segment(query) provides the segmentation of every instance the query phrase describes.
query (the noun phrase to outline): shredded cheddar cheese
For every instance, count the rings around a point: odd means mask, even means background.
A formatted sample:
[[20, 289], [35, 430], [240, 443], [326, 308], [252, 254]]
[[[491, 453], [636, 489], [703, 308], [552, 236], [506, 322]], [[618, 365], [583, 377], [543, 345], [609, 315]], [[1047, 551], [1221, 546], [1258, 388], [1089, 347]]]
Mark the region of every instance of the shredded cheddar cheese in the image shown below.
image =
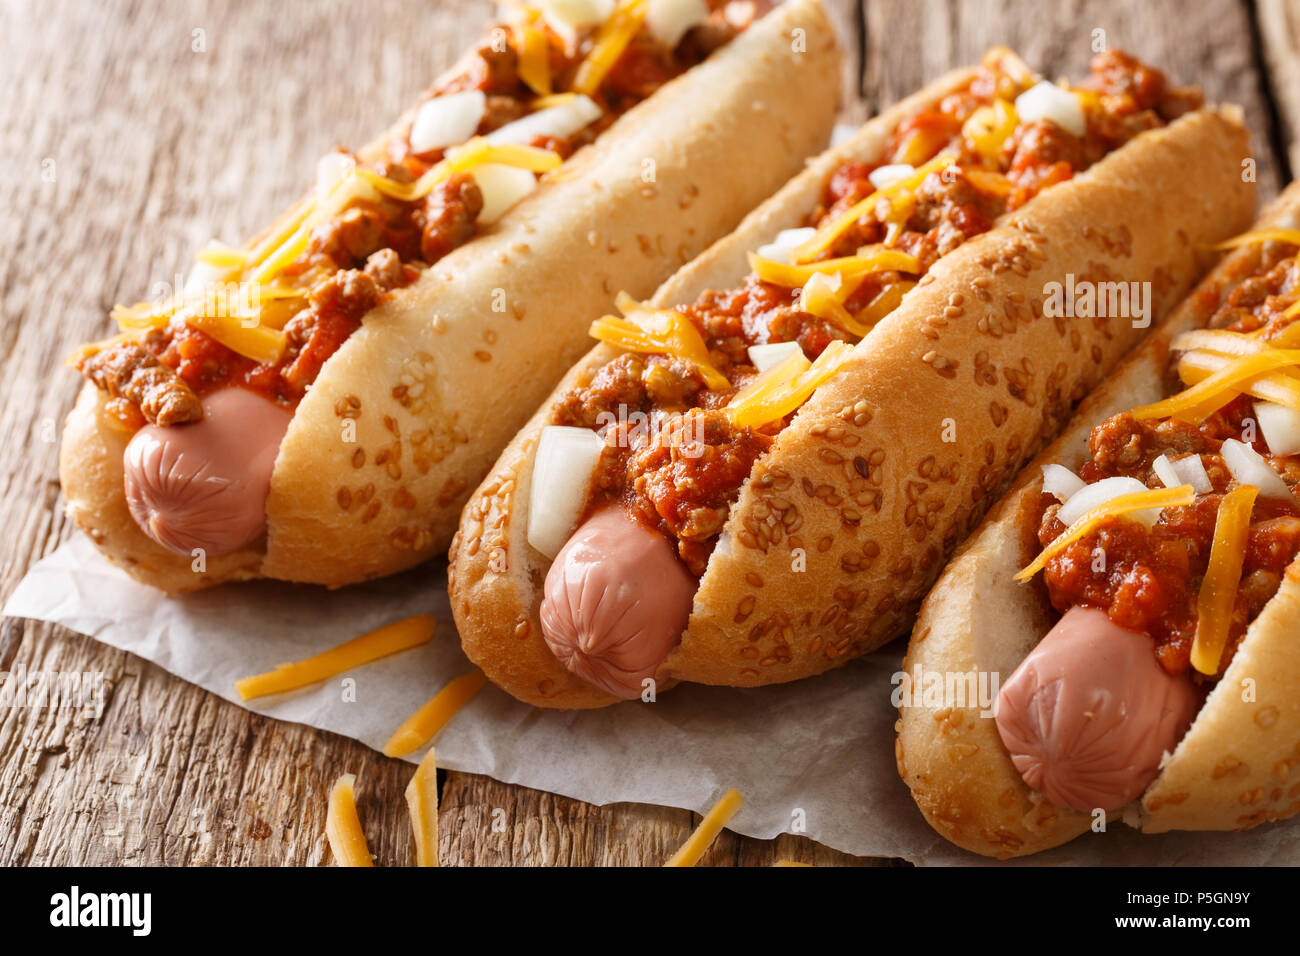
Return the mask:
[[627, 318], [605, 316], [593, 322], [589, 331], [592, 337], [628, 351], [671, 355], [694, 365], [701, 373], [710, 389], [726, 389], [731, 384], [711, 363], [706, 343], [698, 330], [684, 315], [674, 310], [652, 310], [644, 306], [625, 293], [620, 293], [615, 303]]
[[1222, 500], [1217, 513], [1209, 563], [1197, 599], [1197, 626], [1190, 657], [1192, 665], [1199, 673], [1212, 676], [1217, 673], [1230, 628], [1243, 565], [1252, 509], [1259, 489], [1251, 485], [1240, 485], [1227, 493]]
[[801, 352], [794, 352], [785, 360], [770, 368], [738, 393], [726, 407], [726, 412], [734, 424], [740, 427], [754, 427], [783, 418], [801, 407], [814, 391], [837, 371], [852, 352], [852, 347], [845, 342], [837, 340], [830, 343], [811, 365]]
[[[900, 198], [911, 194], [931, 173], [942, 170], [954, 162], [954, 157], [945, 155], [937, 157], [917, 168], [913, 174], [874, 192], [848, 209], [822, 228], [812, 237], [792, 250], [790, 257], [792, 263], [808, 263], [831, 247], [837, 239], [861, 217], [874, 209], [879, 202], [887, 200], [896, 208]], [[890, 220], [898, 219], [897, 209]]]
[[200, 249], [196, 256], [198, 262], [220, 269], [236, 269], [241, 267], [247, 262], [249, 254], [246, 250], [229, 247], [223, 244], [214, 242]]
[[[1243, 384], [1240, 390], [1257, 398], [1300, 410], [1300, 380], [1284, 372], [1273, 372], [1251, 380]], [[1178, 371], [1183, 381], [1188, 384], [1196, 384], [1230, 365], [1233, 359], [1229, 356], [1196, 350], [1185, 354], [1179, 358]], [[1236, 389], [1219, 393], [1201, 405], [1188, 410], [1182, 415], [1194, 423], [1202, 421], [1238, 393]]]
[[598, 31], [591, 50], [579, 66], [572, 85], [573, 91], [594, 97], [605, 78], [640, 29], [646, 17], [646, 0], [626, 0], [602, 25]]
[[1191, 505], [1195, 499], [1194, 487], [1185, 484], [1172, 488], [1155, 489], [1119, 495], [1089, 510], [1046, 547], [1032, 563], [1015, 575], [1015, 580], [1023, 582], [1029, 580], [1046, 566], [1047, 562], [1093, 529], [1106, 518], [1149, 509]]
[[548, 44], [544, 31], [531, 22], [525, 20], [516, 24], [513, 28], [518, 54], [518, 77], [539, 97], [551, 95], [552, 91]]
[[1300, 364], [1300, 350], [1286, 349], [1269, 349], [1257, 353], [1232, 359], [1226, 365], [1174, 396], [1133, 410], [1132, 415], [1139, 420], [1174, 416], [1195, 421], [1202, 419], [1211, 412], [1231, 400], [1234, 395], [1245, 390], [1251, 381], [1270, 372]]
[[773, 867], [789, 867], [812, 868], [816, 865], [804, 862], [788, 860], [777, 860], [770, 865]]
[[805, 264], [787, 264], [763, 258], [752, 252], [747, 254], [750, 267], [757, 277], [763, 281], [788, 288], [800, 287], [817, 274], [839, 273], [843, 279], [859, 277], [875, 272], [892, 271], [915, 273], [921, 269], [916, 256], [894, 250], [881, 249], [876, 247], [865, 247], [857, 255], [828, 259]]
[[239, 317], [197, 314], [186, 317], [189, 324], [211, 336], [215, 340], [236, 352], [260, 363], [270, 364], [276, 362], [283, 353], [287, 343], [285, 334], [281, 331], [256, 325], [251, 327], [245, 326]]
[[375, 630], [313, 657], [298, 662], [283, 664], [270, 672], [238, 680], [234, 685], [242, 700], [293, 690], [327, 679], [390, 655], [427, 643], [433, 636], [437, 621], [433, 616], [425, 614], [411, 617]]
[[438, 794], [435, 749], [431, 747], [419, 764], [405, 791], [417, 851], [417, 865], [421, 867], [439, 867], [438, 828]]
[[827, 282], [810, 280], [803, 288], [798, 303], [800, 310], [823, 319], [859, 338], [865, 337], [870, 332], [870, 326], [859, 322], [845, 306], [844, 302], [860, 283], [861, 277], [851, 280], [845, 280], [837, 275], [840, 284], [836, 288]]
[[1270, 241], [1286, 243], [1300, 246], [1300, 229], [1269, 228], [1249, 231], [1214, 245], [1209, 248], [1220, 251], [1236, 248], [1245, 245]]
[[726, 793], [701, 821], [697, 828], [683, 845], [664, 866], [669, 867], [694, 867], [712, 844], [725, 825], [743, 805], [744, 801], [742, 795], [733, 787]]
[[371, 170], [357, 168], [353, 173], [381, 194], [406, 202], [415, 201], [427, 195], [435, 186], [455, 173], [469, 171], [477, 166], [489, 163], [513, 166], [539, 173], [549, 172], [559, 167], [563, 161], [559, 154], [542, 148], [517, 144], [493, 144], [483, 137], [475, 137], [429, 169], [413, 183], [402, 183], [386, 178]]
[[396, 730], [382, 750], [385, 755], [392, 757], [404, 756], [420, 748], [436, 735], [454, 715], [478, 693], [486, 683], [486, 678], [482, 670], [476, 669], [451, 681], [436, 695], [413, 714]]
[[962, 129], [963, 136], [980, 155], [991, 161], [997, 161], [1004, 143], [1014, 133], [1019, 121], [1014, 105], [1003, 98], [996, 98], [992, 105], [982, 106], [975, 110], [967, 120]]
[[373, 859], [369, 851], [356, 808], [354, 792], [355, 774], [345, 774], [336, 781], [331, 790], [329, 797], [326, 822], [326, 836], [332, 852], [338, 865], [346, 867], [373, 867]]

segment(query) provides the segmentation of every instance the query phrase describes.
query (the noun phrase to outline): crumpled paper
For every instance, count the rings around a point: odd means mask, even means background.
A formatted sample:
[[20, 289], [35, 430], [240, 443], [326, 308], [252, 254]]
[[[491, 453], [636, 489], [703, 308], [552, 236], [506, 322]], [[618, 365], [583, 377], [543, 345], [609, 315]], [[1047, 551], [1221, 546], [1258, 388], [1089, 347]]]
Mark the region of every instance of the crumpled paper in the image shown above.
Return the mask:
[[[819, 677], [767, 688], [743, 689], [680, 685], [651, 704], [632, 702], [593, 712], [550, 712], [523, 705], [489, 684], [436, 739], [440, 767], [485, 775], [601, 805], [616, 802], [652, 803], [704, 811], [729, 787], [737, 787], [747, 802], [728, 827], [761, 839], [793, 831], [850, 854], [902, 858], [921, 865], [986, 862], [947, 843], [926, 825], [895, 770], [891, 676], [901, 668], [902, 642]], [[172, 599], [133, 581], [102, 558], [80, 534], [33, 567], [9, 598], [2, 614], [50, 621], [134, 653], [243, 707], [352, 737], [378, 749], [400, 723], [447, 682], [472, 667], [461, 651], [447, 601], [445, 564], [432, 563], [390, 579], [337, 590], [267, 581], [230, 585]], [[1030, 860], [1035, 864], [1258, 865], [1300, 863], [1300, 821], [1263, 826], [1247, 833], [1142, 835], [1118, 823]], [[234, 692], [234, 680], [319, 652], [381, 625], [418, 613], [435, 614], [439, 631], [430, 643], [312, 687], [243, 704]], [[343, 676], [356, 682], [345, 694]]]

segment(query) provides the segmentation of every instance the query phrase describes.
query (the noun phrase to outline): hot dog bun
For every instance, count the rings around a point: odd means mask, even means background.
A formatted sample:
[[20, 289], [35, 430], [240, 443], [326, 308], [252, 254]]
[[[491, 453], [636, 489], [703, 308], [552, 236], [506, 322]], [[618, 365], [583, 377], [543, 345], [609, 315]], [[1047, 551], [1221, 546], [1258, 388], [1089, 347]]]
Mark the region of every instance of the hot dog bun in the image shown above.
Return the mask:
[[[1087, 278], [1152, 279], [1155, 315], [1170, 309], [1199, 275], [1203, 247], [1247, 225], [1254, 203], [1253, 185], [1241, 183], [1240, 165], [1249, 148], [1238, 110], [1201, 110], [1135, 140], [1078, 177], [1037, 197], [998, 227], [945, 256], [895, 310], [857, 345], [848, 364], [808, 400], [745, 484], [697, 591], [688, 629], [659, 672], [658, 687], [677, 681], [749, 686], [799, 679], [838, 665], [899, 635], [946, 558], [1023, 464], [1064, 421], [1070, 410], [1145, 333], [1123, 320], [1068, 324], [1040, 317], [1045, 283], [1075, 273]], [[617, 353], [601, 345], [579, 362], [512, 444], [469, 502], [452, 549], [452, 606], [466, 651], [491, 679], [523, 701], [553, 708], [596, 707], [615, 701], [560, 667], [543, 640], [537, 614], [548, 560], [527, 544], [528, 496], [538, 437], [560, 395]], [[971, 74], [959, 71], [940, 80], [866, 124], [854, 138], [826, 153], [723, 239], [658, 289], [653, 306], [692, 302], [703, 290], [734, 287], [747, 272], [745, 256], [782, 229], [798, 225], [816, 201], [829, 173], [845, 160], [877, 161], [895, 124], [964, 83]], [[1007, 51], [999, 52], [1012, 71], [1028, 69]], [[956, 443], [942, 440], [945, 418], [956, 428]], [[791, 572], [800, 555], [807, 571]]]
[[[60, 467], [69, 513], [109, 557], [138, 579], [169, 591], [187, 591], [228, 580], [267, 577], [337, 586], [409, 568], [446, 547], [467, 494], [510, 438], [586, 345], [586, 324], [624, 288], [647, 295], [670, 271], [704, 249], [825, 145], [836, 113], [839, 54], [832, 27], [817, 0], [795, 0], [774, 10], [722, 49], [629, 111], [484, 233], [439, 261], [411, 286], [394, 291], [328, 361], [297, 409], [276, 459], [267, 506], [266, 544], [208, 560], [205, 574], [146, 537], [124, 511], [120, 452], [99, 391], [88, 385], [66, 423]], [[361, 151], [361, 157], [381, 156], [385, 139]]]
[[[904, 663], [904, 672], [996, 672], [1004, 682], [1051, 626], [1055, 616], [1043, 587], [1018, 584], [1012, 577], [1038, 553], [1036, 504], [1042, 487], [1040, 464], [1059, 463], [1074, 469], [1087, 457], [1090, 430], [1105, 418], [1168, 395], [1168, 356], [1173, 337], [1207, 324], [1219, 299], [1217, 292], [1255, 273], [1260, 247], [1252, 244], [1230, 253], [1132, 356], [1087, 398], [1060, 437], [1023, 471], [1015, 485], [953, 559], [921, 607]], [[1205, 702], [1192, 725], [1141, 799], [1140, 826], [1149, 833], [1177, 829], [1239, 829], [1295, 813], [1300, 807], [1292, 769], [1298, 762], [1300, 655], [1294, 640], [1294, 616], [1300, 612], [1300, 564], [1292, 564], [1280, 589], [1250, 627], [1229, 668]], [[914, 700], [900, 711], [896, 752], [899, 771], [928, 822], [951, 842], [977, 853], [1002, 858], [1031, 854], [1066, 842], [1091, 828], [1092, 816], [1058, 808], [1025, 784], [1002, 743], [994, 719], [979, 717], [980, 706], [932, 708]], [[1264, 212], [1260, 227], [1300, 224], [1300, 186], [1294, 184]], [[1242, 679], [1255, 681], [1255, 700], [1243, 700]]]

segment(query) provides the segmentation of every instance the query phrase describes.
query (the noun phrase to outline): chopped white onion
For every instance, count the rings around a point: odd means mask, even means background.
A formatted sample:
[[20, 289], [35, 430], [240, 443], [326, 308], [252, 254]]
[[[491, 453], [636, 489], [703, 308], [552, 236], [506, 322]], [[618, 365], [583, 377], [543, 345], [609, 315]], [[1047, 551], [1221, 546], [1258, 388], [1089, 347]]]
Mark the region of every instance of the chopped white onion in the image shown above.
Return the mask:
[[531, 486], [527, 538], [532, 546], [547, 557], [554, 558], [576, 528], [604, 442], [596, 432], [583, 428], [563, 426], [546, 426], [542, 430], [534, 463]]
[[335, 188], [351, 171], [355, 166], [355, 158], [345, 153], [336, 151], [323, 155], [318, 162], [316, 180], [317, 203], [323, 204]]
[[1279, 404], [1261, 401], [1254, 404], [1256, 416], [1270, 452], [1275, 455], [1284, 456], [1300, 453], [1300, 412]]
[[1197, 453], [1173, 462], [1173, 467], [1181, 484], [1191, 484], [1196, 494], [1206, 494], [1213, 491], [1213, 486], [1201, 458]]
[[1165, 454], [1161, 454], [1153, 462], [1153, 470], [1167, 489], [1177, 487], [1184, 483], [1178, 474], [1173, 463]]
[[602, 24], [613, 13], [617, 0], [538, 0], [537, 6], [541, 9], [546, 22], [565, 42], [567, 47], [572, 50], [576, 47], [579, 32]]
[[1043, 492], [1056, 496], [1061, 503], [1066, 501], [1073, 495], [1085, 487], [1085, 482], [1069, 469], [1059, 464], [1048, 464], [1042, 466], [1043, 480]]
[[883, 189], [889, 185], [915, 173], [915, 168], [908, 164], [888, 164], [878, 167], [869, 174], [868, 179], [876, 189]]
[[1222, 443], [1221, 454], [1227, 467], [1236, 481], [1243, 485], [1252, 485], [1258, 488], [1260, 494], [1266, 497], [1291, 498], [1291, 492], [1287, 485], [1265, 459], [1249, 445], [1234, 439], [1227, 439]]
[[760, 257], [774, 261], [789, 264], [789, 253], [796, 247], [812, 238], [816, 234], [816, 229], [812, 227], [797, 228], [781, 230], [772, 242], [761, 246], [755, 252]]
[[649, 0], [646, 15], [646, 26], [652, 36], [670, 50], [675, 48], [688, 30], [710, 17], [710, 10], [704, 0]]
[[470, 90], [439, 95], [427, 101], [418, 110], [412, 124], [409, 139], [411, 151], [418, 154], [465, 143], [476, 133], [486, 111], [486, 94], [480, 90]]
[[[1070, 497], [1061, 507], [1057, 517], [1068, 526], [1072, 524], [1091, 510], [1121, 495], [1146, 491], [1148, 487], [1136, 478], [1124, 476], [1116, 476], [1103, 479], [1085, 486]], [[1146, 509], [1136, 512], [1130, 512], [1126, 516], [1138, 521], [1149, 527], [1153, 525], [1158, 517], [1160, 509]]]
[[792, 341], [751, 346], [747, 350], [751, 361], [759, 373], [761, 373], [785, 360], [791, 355], [800, 350], [800, 345], [796, 342]]
[[1064, 130], [1076, 136], [1083, 136], [1086, 130], [1085, 116], [1079, 100], [1071, 93], [1048, 81], [1041, 81], [1016, 98], [1015, 106], [1019, 119], [1026, 124], [1045, 119], [1051, 120]]
[[537, 188], [537, 179], [532, 171], [518, 167], [494, 163], [484, 163], [472, 168], [471, 173], [482, 194], [483, 206], [477, 221], [483, 224], [491, 224], [522, 198]]
[[182, 292], [183, 297], [189, 299], [206, 297], [209, 287], [225, 279], [231, 270], [224, 270], [207, 263], [197, 262], [187, 277]]
[[602, 116], [602, 110], [590, 97], [579, 95], [563, 103], [532, 113], [495, 130], [485, 137], [491, 144], [517, 144], [528, 145], [537, 136], [550, 136], [566, 140]]

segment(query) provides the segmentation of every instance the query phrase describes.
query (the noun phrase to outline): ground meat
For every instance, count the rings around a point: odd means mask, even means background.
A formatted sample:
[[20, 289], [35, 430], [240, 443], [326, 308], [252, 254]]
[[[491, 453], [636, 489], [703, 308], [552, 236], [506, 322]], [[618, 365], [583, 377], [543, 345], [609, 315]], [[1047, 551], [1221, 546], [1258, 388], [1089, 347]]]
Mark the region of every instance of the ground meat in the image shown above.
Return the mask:
[[381, 293], [403, 285], [405, 280], [404, 269], [399, 255], [392, 249], [382, 249], [368, 256], [364, 272], [374, 282]]
[[483, 208], [482, 193], [471, 175], [458, 172], [436, 185], [424, 200], [414, 217], [421, 230], [421, 255], [425, 262], [433, 264], [473, 236], [477, 219]]
[[161, 363], [155, 355], [139, 343], [127, 342], [102, 351], [82, 361], [77, 367], [88, 379], [115, 399], [123, 399], [138, 407], [145, 420], [163, 426], [194, 422], [202, 419], [202, 407], [197, 396], [174, 370]]
[[310, 253], [328, 256], [339, 269], [350, 268], [356, 263], [364, 260], [380, 247], [387, 220], [373, 204], [360, 203], [349, 208], [338, 217], [322, 223], [312, 232]]
[[748, 477], [756, 460], [766, 452], [774, 440], [773, 436], [734, 426], [724, 412], [695, 409], [667, 421], [640, 447], [627, 456], [627, 485], [633, 496], [633, 507], [651, 526], [660, 528], [677, 541], [680, 556], [692, 574], [702, 575], [721, 528], [744, 480]]
[[526, 113], [526, 109], [522, 101], [514, 96], [490, 95], [486, 99], [485, 113], [479, 127], [479, 133], [488, 133], [520, 118]]
[[645, 358], [637, 353], [628, 352], [622, 354], [599, 369], [587, 385], [574, 388], [561, 400], [556, 419], [558, 424], [594, 428], [602, 423], [601, 414], [611, 412], [618, 416], [619, 410], [624, 409], [623, 417], [634, 412], [643, 410], [647, 402], [647, 392], [643, 378], [647, 367]]
[[930, 240], [923, 249], [909, 249], [920, 258], [923, 269], [928, 269], [934, 260], [953, 250], [970, 238], [990, 230], [994, 221], [1003, 211], [1001, 200], [986, 192], [975, 188], [964, 173], [946, 172], [928, 175], [915, 192], [917, 205], [907, 224], [908, 231], [927, 236]]
[[519, 85], [518, 60], [514, 47], [509, 43], [504, 44], [504, 49], [495, 49], [490, 41], [475, 50], [473, 63], [470, 74], [473, 80], [473, 86], [490, 93], [498, 92], [509, 93]]

